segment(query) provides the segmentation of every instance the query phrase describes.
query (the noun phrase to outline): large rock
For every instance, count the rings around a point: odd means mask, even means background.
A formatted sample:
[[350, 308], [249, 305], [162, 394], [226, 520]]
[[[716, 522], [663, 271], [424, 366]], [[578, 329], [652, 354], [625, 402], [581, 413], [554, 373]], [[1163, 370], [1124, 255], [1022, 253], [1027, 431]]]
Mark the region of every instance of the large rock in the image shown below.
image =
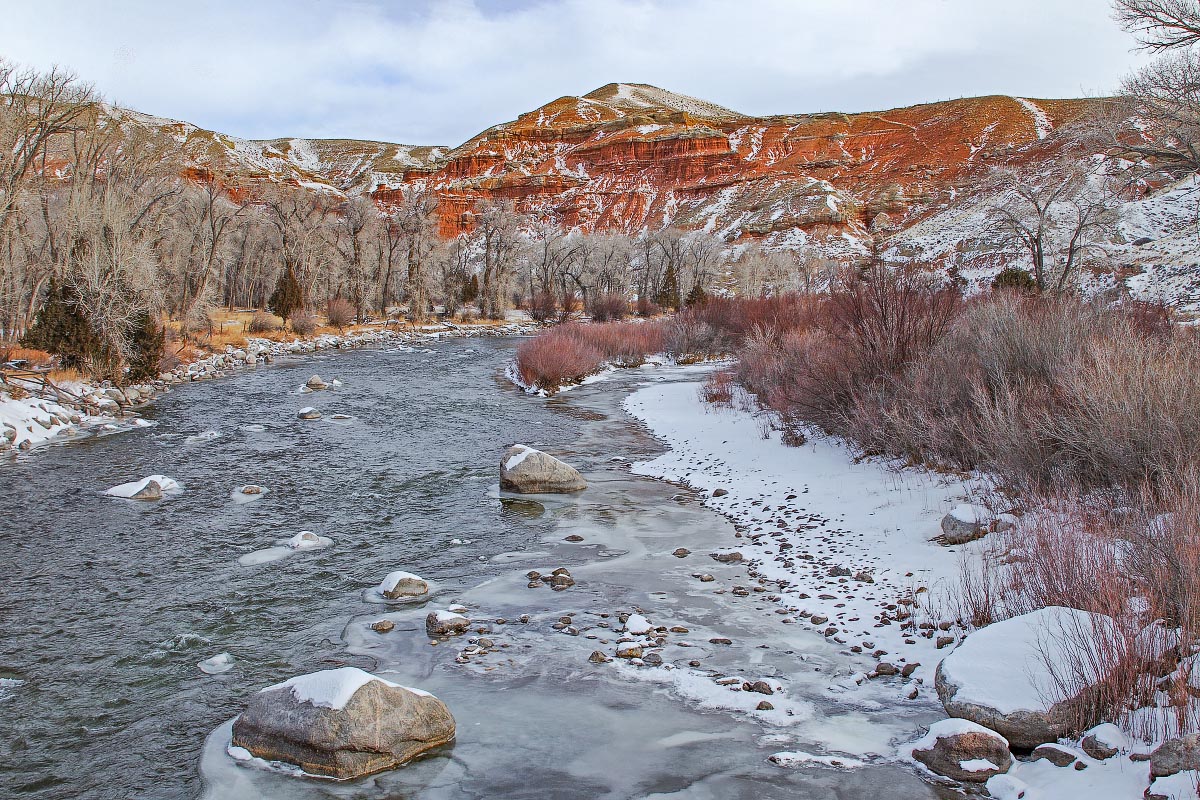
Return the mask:
[[982, 537], [988, 533], [993, 516], [989, 510], [981, 506], [966, 504], [960, 504], [944, 517], [941, 522], [942, 534], [939, 540], [945, 545], [957, 545], [966, 543]]
[[1161, 745], [1151, 754], [1150, 765], [1150, 773], [1153, 778], [1167, 777], [1183, 771], [1192, 770], [1200, 770], [1200, 734], [1193, 733], [1177, 738], [1169, 739]]
[[938, 722], [931, 726], [927, 735], [912, 746], [912, 757], [937, 774], [958, 781], [972, 783], [984, 783], [991, 777], [1008, 771], [1013, 761], [1006, 739], [994, 732], [967, 720], [947, 719]]
[[587, 489], [587, 483], [577, 470], [558, 459], [545, 453], [523, 445], [513, 445], [505, 454], [501, 461], [501, 476], [500, 485], [502, 490], [523, 493], [568, 493]]
[[[1109, 617], [1061, 607], [1049, 607], [976, 630], [937, 666], [934, 686], [949, 716], [970, 720], [1003, 735], [1015, 748], [1030, 749], [1048, 741], [1054, 741], [1071, 733], [1076, 705], [1086, 702], [1085, 694], [1107, 676], [1099, 673], [1107, 662], [1089, 638], [1098, 629], [1111, 629], [1114, 623]], [[1046, 663], [1060, 665], [1063, 675], [1074, 681], [1080, 677], [1077, 666], [1086, 663], [1091, 674], [1076, 696], [1064, 697], [1059, 684]], [[1091, 652], [1077, 650], [1087, 647]]]
[[462, 614], [445, 610], [430, 612], [426, 618], [426, 630], [429, 636], [434, 637], [452, 636], [464, 633], [470, 626], [470, 619]]
[[396, 767], [431, 749], [454, 740], [456, 723], [444, 703], [426, 692], [405, 688], [350, 666], [300, 676], [260, 691], [233, 724], [233, 746], [243, 748], [259, 758], [298, 765], [307, 773], [342, 779], [353, 778]]
[[379, 585], [380, 594], [387, 599], [398, 599], [423, 596], [428, 593], [429, 589], [428, 583], [420, 577], [405, 571], [395, 571], [387, 575]]

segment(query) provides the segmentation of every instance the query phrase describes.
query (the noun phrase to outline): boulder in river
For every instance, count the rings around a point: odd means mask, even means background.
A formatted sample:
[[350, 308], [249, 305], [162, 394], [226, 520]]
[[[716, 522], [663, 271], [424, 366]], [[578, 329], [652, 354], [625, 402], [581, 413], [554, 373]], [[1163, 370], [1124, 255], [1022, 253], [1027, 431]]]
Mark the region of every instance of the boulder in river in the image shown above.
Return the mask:
[[1089, 688], [1084, 686], [1078, 696], [1064, 697], [1047, 664], [1058, 664], [1070, 669], [1073, 680], [1083, 677], [1071, 666], [1085, 663], [1090, 674], [1086, 679], [1093, 687], [1109, 676], [1102, 673], [1107, 660], [1099, 653], [1080, 652], [1076, 648], [1093, 647], [1095, 629], [1114, 626], [1110, 617], [1062, 607], [1049, 607], [977, 629], [937, 666], [934, 686], [948, 715], [969, 720], [1002, 734], [1015, 748], [1028, 749], [1069, 735], [1075, 715], [1072, 711], [1080, 703], [1085, 703]]
[[162, 499], [165, 493], [178, 491], [180, 487], [177, 481], [166, 476], [160, 475], [152, 475], [142, 479], [115, 486], [107, 490], [105, 494], [109, 496], [147, 501], [153, 501]]
[[322, 418], [321, 412], [315, 408], [311, 407], [306, 407], [299, 410], [298, 415], [299, 419], [304, 420], [314, 420]]
[[307, 388], [314, 391], [327, 389], [329, 386], [319, 375], [313, 374], [305, 384]]
[[403, 687], [351, 666], [300, 676], [260, 691], [233, 724], [233, 748], [242, 748], [259, 758], [293, 764], [311, 774], [341, 779], [355, 778], [396, 767], [429, 750], [454, 740], [455, 722], [446, 705], [429, 693]]
[[577, 470], [560, 460], [541, 451], [522, 445], [515, 445], [507, 450], [501, 461], [500, 485], [502, 490], [521, 493], [568, 493], [581, 491], [587, 488], [586, 481]]
[[427, 594], [429, 590], [428, 582], [416, 575], [405, 571], [395, 571], [388, 574], [379, 585], [379, 592], [385, 598], [391, 600], [421, 596]]
[[1008, 741], [993, 731], [966, 720], [945, 719], [931, 725], [928, 734], [912, 746], [912, 757], [938, 775], [966, 783], [983, 783], [993, 776], [1007, 772], [1013, 763]]
[[436, 611], [429, 613], [426, 619], [426, 631], [430, 637], [439, 637], [457, 635], [465, 632], [470, 627], [470, 619], [462, 614], [446, 610], [447, 611]]

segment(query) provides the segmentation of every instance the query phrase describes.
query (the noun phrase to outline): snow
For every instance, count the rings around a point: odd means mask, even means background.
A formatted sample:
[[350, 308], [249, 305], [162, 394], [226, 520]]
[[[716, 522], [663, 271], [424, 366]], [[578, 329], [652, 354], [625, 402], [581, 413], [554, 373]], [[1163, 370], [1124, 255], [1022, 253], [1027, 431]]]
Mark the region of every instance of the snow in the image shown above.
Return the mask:
[[430, 693], [417, 689], [401, 686], [355, 667], [343, 667], [329, 670], [324, 670], [291, 678], [284, 682], [267, 687], [260, 691], [269, 691], [283, 687], [290, 688], [293, 696], [298, 702], [310, 704], [314, 706], [339, 710], [343, 709], [359, 689], [373, 681], [378, 681], [392, 688], [401, 688], [420, 696], [433, 697]]
[[[1077, 798], [1092, 800], [1129, 800], [1142, 797], [1149, 781], [1149, 764], [1145, 762], [1134, 762], [1121, 758], [1098, 761], [1082, 756], [1080, 761], [1088, 766], [1085, 770], [1057, 767], [1045, 759], [1029, 762], [1016, 760], [1007, 774], [994, 776], [987, 781], [986, 786], [990, 794], [999, 800], [1065, 800]], [[1180, 800], [1196, 797], [1194, 793], [1179, 795]]]
[[633, 635], [642, 635], [651, 631], [653, 627], [649, 621], [643, 616], [639, 614], [633, 614], [628, 617], [625, 624], [625, 628], [627, 632]]
[[1195, 800], [1198, 796], [1196, 788], [1200, 780], [1200, 771], [1184, 771], [1174, 775], [1155, 779], [1150, 785], [1149, 794], [1165, 796], [1170, 800]]
[[510, 471], [519, 466], [528, 456], [541, 452], [537, 450], [523, 445], [516, 445], [515, 447], [520, 448], [518, 452], [509, 457], [505, 462], [504, 466], [505, 470]]
[[[914, 621], [956, 621], [946, 609], [958, 586], [960, 554], [974, 552], [979, 543], [947, 549], [930, 540], [940, 535], [940, 518], [977, 488], [971, 480], [908, 469], [900, 471], [884, 460], [858, 460], [842, 442], [817, 436], [801, 447], [784, 446], [777, 431], [763, 431], [767, 418], [747, 411], [709, 406], [699, 396], [696, 381], [656, 383], [637, 390], [624, 401], [625, 408], [671, 449], [653, 460], [632, 465], [632, 472], [690, 485], [705, 492], [703, 503], [732, 520], [743, 538], [730, 541], [769, 583], [780, 579], [791, 583], [777, 592], [779, 606], [800, 623], [813, 625], [821, 632], [836, 626], [831, 638], [839, 644], [860, 645], [865, 652], [884, 649], [893, 663], [920, 662], [913, 676], [931, 684], [934, 670], [946, 651], [938, 650], [934, 639], [912, 635], [904, 625], [875, 626], [883, 606], [902, 598], [913, 601]], [[873, 584], [852, 580], [840, 583], [828, 573], [836, 566], [871, 575]], [[711, 367], [672, 368], [671, 376], [704, 375]], [[779, 560], [784, 553], [812, 555], [812, 559]], [[718, 498], [711, 494], [720, 487], [729, 493]], [[811, 623], [812, 616], [829, 618], [827, 622]]]
[[404, 571], [395, 571], [388, 574], [380, 583], [378, 589], [381, 593], [393, 591], [398, 583], [406, 579], [424, 582], [424, 579], [410, 572]]
[[819, 755], [801, 751], [783, 751], [771, 755], [768, 760], [780, 767], [790, 768], [814, 765], [819, 765], [845, 769], [854, 769], [864, 766], [864, 761], [848, 757], [829, 755]]
[[1048, 607], [1034, 612], [995, 623], [971, 633], [961, 645], [942, 661], [942, 672], [947, 681], [959, 686], [954, 700], [993, 708], [1002, 714], [1011, 714], [1021, 710], [1042, 712], [1064, 697], [1046, 663], [1060, 664], [1065, 671], [1070, 671], [1073, 634], [1081, 631], [1091, 633], [1094, 624], [1113, 625], [1111, 618], [1062, 607]]
[[[43, 443], [56, 437], [73, 426], [61, 422], [60, 415], [68, 418], [79, 413], [54, 402], [31, 396], [19, 400], [0, 393], [0, 436], [8, 428], [12, 428], [17, 436], [11, 445], [18, 447], [24, 442], [28, 442], [30, 446]], [[94, 422], [96, 418], [86, 418], [84, 422]]]
[[105, 495], [123, 498], [131, 498], [144, 488], [151, 481], [157, 482], [165, 494], [181, 491], [182, 487], [175, 479], [162, 475], [151, 475], [142, 479], [121, 484], [108, 489]]
[[1111, 723], [1103, 723], [1086, 732], [1083, 737], [1093, 736], [1099, 744], [1122, 751], [1128, 750], [1130, 743], [1128, 737], [1115, 725]]
[[988, 770], [997, 770], [1000, 768], [990, 760], [982, 758], [970, 759], [959, 761], [959, 767], [966, 772], [980, 772]]
[[1033, 101], [1025, 98], [1013, 98], [1028, 111], [1033, 118], [1035, 126], [1036, 134], [1038, 139], [1045, 139], [1054, 129], [1053, 123], [1047, 113]]
[[982, 506], [971, 504], [959, 504], [951, 510], [950, 515], [961, 522], [969, 524], [984, 524], [990, 521], [992, 517], [991, 512], [986, 508]]
[[969, 720], [953, 718], [948, 718], [936, 722], [930, 726], [928, 731], [924, 736], [905, 748], [910, 755], [912, 751], [930, 749], [941, 739], [971, 733], [983, 733], [999, 739], [1007, 745], [1008, 741], [1001, 735], [983, 726]]
[[234, 658], [227, 652], [222, 652], [198, 663], [197, 666], [204, 674], [213, 675], [222, 674], [232, 669], [234, 665]]

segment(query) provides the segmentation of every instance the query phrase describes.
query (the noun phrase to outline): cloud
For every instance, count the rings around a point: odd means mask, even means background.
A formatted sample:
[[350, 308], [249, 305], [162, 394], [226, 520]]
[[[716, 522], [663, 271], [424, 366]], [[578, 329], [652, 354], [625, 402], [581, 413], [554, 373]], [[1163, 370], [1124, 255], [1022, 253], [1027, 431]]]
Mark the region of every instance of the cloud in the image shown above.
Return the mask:
[[246, 137], [296, 136], [366, 138], [420, 144], [457, 144], [489, 126], [566, 94], [581, 94], [613, 81], [649, 83], [755, 114], [874, 110], [955, 97], [997, 93], [1051, 98], [1109, 91], [1142, 57], [1129, 52], [1133, 41], [1111, 21], [1106, 3], [1071, 0], [1009, 0], [1004, 3], [969, 0], [738, 0], [452, 0], [419, 2], [284, 0], [192, 3], [45, 1], [15, 4], [0, 35], [0, 55], [43, 68], [55, 63], [72, 67], [115, 103]]

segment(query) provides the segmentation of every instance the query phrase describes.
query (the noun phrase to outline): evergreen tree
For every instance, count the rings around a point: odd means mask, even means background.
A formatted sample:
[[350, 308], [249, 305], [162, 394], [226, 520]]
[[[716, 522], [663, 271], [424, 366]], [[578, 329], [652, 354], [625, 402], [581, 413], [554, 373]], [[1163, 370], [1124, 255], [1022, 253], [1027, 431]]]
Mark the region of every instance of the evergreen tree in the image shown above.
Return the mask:
[[470, 304], [475, 302], [479, 298], [480, 288], [478, 275], [473, 274], [470, 278], [464, 285], [462, 299], [464, 304]]
[[273, 293], [268, 300], [268, 306], [276, 315], [286, 320], [304, 307], [305, 303], [304, 293], [293, 267], [289, 264], [281, 275]]
[[708, 303], [709, 296], [705, 289], [698, 283], [692, 287], [686, 298], [685, 303], [686, 307], [703, 307]]
[[668, 264], [665, 271], [661, 288], [653, 301], [662, 308], [678, 310], [680, 306], [680, 289], [677, 275], [673, 264]]
[[51, 277], [44, 303], [37, 313], [33, 324], [22, 339], [23, 345], [48, 352], [58, 357], [60, 365], [66, 369], [85, 369], [102, 355], [102, 343], [80, 309], [77, 297], [73, 289]]
[[131, 351], [126, 378], [129, 382], [139, 382], [153, 379], [159, 374], [159, 367], [165, 347], [165, 332], [151, 313], [143, 311], [135, 319], [130, 343]]

